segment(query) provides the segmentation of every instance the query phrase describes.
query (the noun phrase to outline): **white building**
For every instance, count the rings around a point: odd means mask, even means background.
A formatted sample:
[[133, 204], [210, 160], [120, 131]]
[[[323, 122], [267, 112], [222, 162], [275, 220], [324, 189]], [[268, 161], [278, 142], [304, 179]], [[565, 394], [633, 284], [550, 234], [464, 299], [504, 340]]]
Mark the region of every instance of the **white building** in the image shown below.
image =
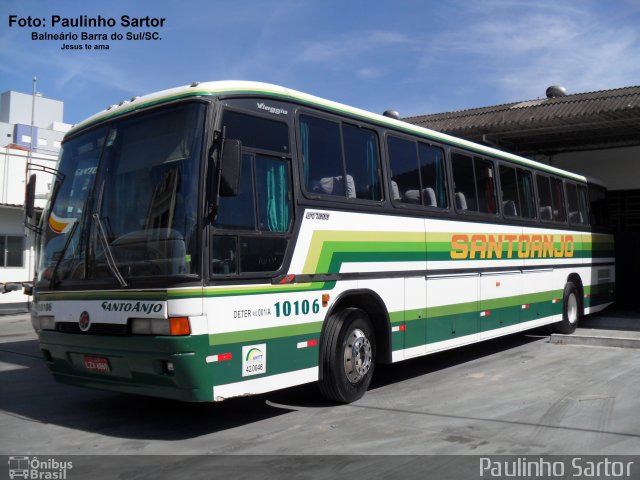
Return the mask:
[[[42, 97], [9, 91], [0, 95], [0, 283], [23, 282], [33, 279], [35, 264], [34, 247], [35, 235], [24, 227], [24, 209], [25, 189], [27, 178], [27, 162], [35, 166], [39, 165], [52, 169], [56, 167], [57, 157], [63, 136], [72, 126], [63, 122], [63, 102]], [[21, 290], [0, 294], [0, 313], [10, 313], [28, 310], [29, 299]], [[42, 171], [29, 171], [37, 175], [36, 208], [41, 212], [51, 186], [52, 176]]]

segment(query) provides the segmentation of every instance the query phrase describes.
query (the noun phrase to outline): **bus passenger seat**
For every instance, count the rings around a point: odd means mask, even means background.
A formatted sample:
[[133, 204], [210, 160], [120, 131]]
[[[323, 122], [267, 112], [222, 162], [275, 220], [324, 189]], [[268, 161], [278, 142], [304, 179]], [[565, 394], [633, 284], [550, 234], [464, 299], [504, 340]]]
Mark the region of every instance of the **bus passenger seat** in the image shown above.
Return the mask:
[[[342, 195], [344, 185], [343, 176], [337, 176], [333, 177], [325, 177], [320, 179], [320, 181], [315, 181], [311, 182], [312, 190], [314, 192], [331, 195]], [[346, 196], [349, 198], [356, 198], [355, 184], [352, 176], [347, 174], [346, 191]]]
[[512, 200], [506, 200], [504, 201], [503, 202], [503, 211], [504, 215], [509, 216], [515, 217], [518, 216], [517, 211], [517, 209], [514, 201]]
[[430, 187], [426, 187], [428, 188], [423, 189], [423, 193], [425, 204], [426, 206], [437, 207], [437, 202], [434, 189]]
[[582, 215], [580, 211], [571, 211], [569, 214], [569, 219], [570, 223], [575, 224], [580, 224], [584, 223], [583, 220]]
[[346, 193], [348, 198], [356, 198], [356, 192], [355, 183], [353, 178], [352, 175], [347, 174], [346, 177]]
[[392, 199], [395, 200], [401, 200], [401, 198], [397, 182], [393, 180], [391, 182], [391, 191]]
[[461, 211], [464, 211], [468, 209], [465, 195], [461, 192], [456, 192], [455, 195], [456, 208]]
[[540, 209], [540, 218], [543, 220], [552, 220], [552, 210], [551, 206], [541, 206]]
[[420, 190], [414, 189], [410, 190], [405, 191], [404, 195], [404, 199], [406, 203], [420, 204], [421, 202], [419, 191]]

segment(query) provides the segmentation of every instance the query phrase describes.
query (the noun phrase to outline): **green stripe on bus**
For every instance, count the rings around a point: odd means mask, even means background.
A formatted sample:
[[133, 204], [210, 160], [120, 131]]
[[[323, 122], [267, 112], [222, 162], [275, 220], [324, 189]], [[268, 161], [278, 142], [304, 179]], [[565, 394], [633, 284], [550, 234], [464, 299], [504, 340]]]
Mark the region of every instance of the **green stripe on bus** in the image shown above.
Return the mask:
[[292, 325], [272, 327], [243, 331], [209, 334], [209, 341], [210, 345], [219, 345], [244, 342], [244, 343], [277, 338], [287, 337], [306, 334], [315, 334], [321, 332], [323, 321]]

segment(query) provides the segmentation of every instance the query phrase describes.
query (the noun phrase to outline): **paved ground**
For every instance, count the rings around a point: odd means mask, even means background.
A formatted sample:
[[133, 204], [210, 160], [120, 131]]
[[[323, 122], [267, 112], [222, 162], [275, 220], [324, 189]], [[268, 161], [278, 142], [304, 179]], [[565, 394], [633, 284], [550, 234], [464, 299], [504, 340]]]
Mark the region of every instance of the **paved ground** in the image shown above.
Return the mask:
[[549, 344], [549, 331], [539, 330], [377, 369], [371, 390], [358, 403], [336, 407], [321, 400], [315, 384], [216, 404], [190, 404], [83, 389], [55, 384], [40, 356], [38, 346], [27, 315], [0, 317], [0, 455], [61, 454], [387, 454], [503, 454], [522, 455], [545, 454], [638, 454], [640, 447], [640, 349]]

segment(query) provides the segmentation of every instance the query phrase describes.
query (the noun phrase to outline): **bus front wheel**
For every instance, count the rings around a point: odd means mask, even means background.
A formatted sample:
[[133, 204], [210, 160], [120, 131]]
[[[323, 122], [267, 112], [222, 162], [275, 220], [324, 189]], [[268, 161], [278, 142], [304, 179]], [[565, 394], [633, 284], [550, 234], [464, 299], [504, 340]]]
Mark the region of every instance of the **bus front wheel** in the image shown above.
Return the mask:
[[580, 306], [578, 290], [574, 283], [569, 281], [565, 286], [563, 296], [563, 301], [562, 320], [554, 324], [554, 329], [557, 333], [566, 334], [571, 334], [575, 331], [581, 316], [581, 308]]
[[321, 349], [321, 359], [322, 377], [319, 381], [319, 388], [323, 396], [331, 400], [342, 403], [349, 403], [357, 400], [363, 396], [370, 384], [375, 363], [376, 351], [374, 332], [368, 317], [364, 311], [356, 308], [346, 308], [330, 316], [324, 330]]

